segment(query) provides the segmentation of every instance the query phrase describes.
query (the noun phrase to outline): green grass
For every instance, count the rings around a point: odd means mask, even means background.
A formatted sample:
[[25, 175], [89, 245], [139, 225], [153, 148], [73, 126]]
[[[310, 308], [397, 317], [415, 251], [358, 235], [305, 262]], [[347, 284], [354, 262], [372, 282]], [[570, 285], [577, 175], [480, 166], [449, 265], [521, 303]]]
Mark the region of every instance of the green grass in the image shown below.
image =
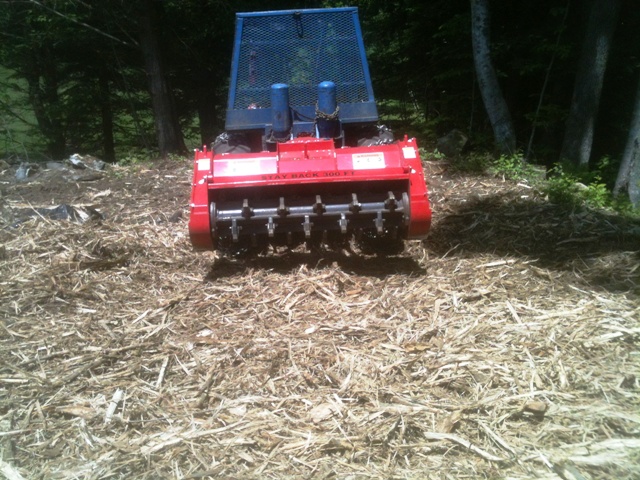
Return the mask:
[[565, 165], [557, 165], [547, 173], [542, 167], [526, 162], [521, 154], [506, 156], [495, 157], [485, 153], [471, 153], [455, 161], [453, 166], [455, 170], [468, 173], [484, 173], [519, 182], [525, 182], [535, 188], [553, 203], [565, 205], [573, 208], [583, 206], [589, 208], [613, 210], [625, 215], [636, 217], [640, 216], [640, 211], [633, 209], [629, 201], [625, 198], [614, 198], [606, 179], [617, 173], [611, 169], [611, 160], [605, 156], [594, 169], [589, 170], [572, 168]]

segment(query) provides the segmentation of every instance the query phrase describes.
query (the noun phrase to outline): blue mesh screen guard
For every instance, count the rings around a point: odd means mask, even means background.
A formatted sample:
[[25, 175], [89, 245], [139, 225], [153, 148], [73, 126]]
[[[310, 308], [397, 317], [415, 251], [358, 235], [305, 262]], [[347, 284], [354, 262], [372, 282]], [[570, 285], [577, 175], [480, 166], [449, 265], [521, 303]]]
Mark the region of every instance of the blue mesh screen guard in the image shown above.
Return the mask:
[[317, 98], [317, 85], [323, 81], [333, 81], [337, 87], [337, 100], [340, 107], [340, 117], [343, 122], [377, 122], [377, 115], [358, 17], [357, 8], [336, 8], [244, 13], [236, 14], [236, 27], [227, 118], [227, 129], [262, 128], [270, 121], [270, 86], [275, 83], [285, 83], [289, 85], [291, 107], [304, 114], [313, 116]]

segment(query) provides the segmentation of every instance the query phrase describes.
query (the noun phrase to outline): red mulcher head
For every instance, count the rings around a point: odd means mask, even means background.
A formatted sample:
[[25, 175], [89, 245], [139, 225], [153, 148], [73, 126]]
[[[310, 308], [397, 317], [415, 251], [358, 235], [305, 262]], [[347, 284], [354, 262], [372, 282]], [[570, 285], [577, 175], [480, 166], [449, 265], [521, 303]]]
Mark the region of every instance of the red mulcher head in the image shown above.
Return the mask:
[[[342, 244], [354, 237], [363, 247], [394, 254], [403, 247], [403, 239], [424, 239], [430, 226], [431, 215], [424, 175], [415, 138], [394, 142], [389, 130], [376, 126], [377, 114], [355, 8], [341, 8], [238, 14], [227, 118], [227, 134], [221, 135], [211, 150], [196, 151], [189, 228], [192, 244], [199, 250], [216, 249], [238, 251], [267, 245]], [[305, 50], [317, 59], [315, 75], [322, 80], [309, 90], [310, 72], [306, 76], [294, 66]], [[352, 61], [344, 67], [336, 68], [336, 53]], [[289, 83], [268, 83], [283, 71], [288, 71], [281, 80]], [[332, 74], [337, 81], [324, 81], [322, 76]], [[262, 61], [267, 55], [272, 60], [267, 64]]]

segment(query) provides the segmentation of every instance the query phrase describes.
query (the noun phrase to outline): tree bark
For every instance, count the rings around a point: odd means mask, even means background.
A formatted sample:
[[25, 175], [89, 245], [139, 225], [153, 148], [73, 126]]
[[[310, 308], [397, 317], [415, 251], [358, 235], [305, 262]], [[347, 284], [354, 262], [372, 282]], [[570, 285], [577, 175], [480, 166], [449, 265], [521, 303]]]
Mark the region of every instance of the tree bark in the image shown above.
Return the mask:
[[629, 184], [628, 188], [629, 198], [635, 209], [640, 209], [640, 131], [636, 130], [635, 139], [633, 139], [633, 159], [630, 166]]
[[614, 196], [617, 196], [626, 190], [628, 192], [631, 203], [637, 208], [640, 207], [640, 107], [640, 80], [639, 80], [635, 98], [634, 108], [630, 127], [626, 145], [623, 155], [621, 164], [613, 191]]
[[109, 79], [105, 70], [100, 72], [98, 81], [99, 85], [100, 104], [101, 110], [102, 129], [103, 159], [108, 162], [115, 162], [115, 148], [113, 122], [113, 113], [111, 103], [111, 99]]
[[141, 5], [139, 21], [140, 31], [140, 47], [145, 61], [152, 103], [156, 133], [160, 155], [165, 158], [169, 153], [184, 154], [186, 150], [176, 111], [172, 92], [162, 56], [158, 31], [159, 25], [157, 8], [157, 2], [153, 0], [144, 0]]
[[47, 143], [47, 153], [56, 160], [61, 159], [65, 156], [66, 139], [64, 131], [64, 127], [61, 117], [61, 108], [58, 87], [58, 72], [52, 55], [45, 49], [38, 49], [34, 56], [30, 58], [30, 62], [22, 72], [28, 84], [28, 95], [30, 104], [33, 109], [39, 129], [46, 139]]
[[592, 148], [595, 123], [598, 111], [605, 71], [613, 35], [617, 21], [620, 8], [620, 0], [593, 0], [577, 70], [572, 100], [560, 157], [560, 162], [568, 162], [578, 166], [588, 167]]
[[509, 110], [500, 88], [495, 70], [492, 64], [490, 52], [490, 29], [489, 0], [471, 0], [471, 19], [473, 55], [480, 93], [493, 130], [496, 144], [500, 152], [504, 154], [514, 154], [516, 149], [516, 138]]

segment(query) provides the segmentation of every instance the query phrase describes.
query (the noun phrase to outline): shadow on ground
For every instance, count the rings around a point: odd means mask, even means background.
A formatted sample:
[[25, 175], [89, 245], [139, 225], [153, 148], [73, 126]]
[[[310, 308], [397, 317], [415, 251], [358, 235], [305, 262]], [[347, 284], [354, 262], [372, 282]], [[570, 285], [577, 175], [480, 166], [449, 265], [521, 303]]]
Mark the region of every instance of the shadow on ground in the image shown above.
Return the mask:
[[506, 192], [455, 204], [449, 204], [434, 216], [435, 221], [425, 246], [429, 251], [441, 256], [454, 256], [460, 258], [471, 258], [481, 254], [494, 254], [501, 257], [525, 258], [538, 267], [574, 271], [591, 285], [601, 287], [609, 291], [640, 293], [640, 220], [626, 218], [620, 215], [589, 209], [572, 209], [556, 205], [540, 200], [524, 199], [512, 192]]
[[394, 274], [417, 275], [424, 275], [426, 271], [414, 258], [405, 256], [374, 257], [336, 251], [320, 252], [303, 252], [291, 251], [289, 252], [266, 256], [256, 256], [235, 259], [224, 257], [217, 260], [212, 266], [206, 277], [206, 281], [214, 281], [221, 278], [244, 274], [249, 269], [268, 270], [278, 273], [287, 274], [303, 268], [315, 269], [332, 268], [337, 265], [345, 272], [359, 275], [383, 278]]

